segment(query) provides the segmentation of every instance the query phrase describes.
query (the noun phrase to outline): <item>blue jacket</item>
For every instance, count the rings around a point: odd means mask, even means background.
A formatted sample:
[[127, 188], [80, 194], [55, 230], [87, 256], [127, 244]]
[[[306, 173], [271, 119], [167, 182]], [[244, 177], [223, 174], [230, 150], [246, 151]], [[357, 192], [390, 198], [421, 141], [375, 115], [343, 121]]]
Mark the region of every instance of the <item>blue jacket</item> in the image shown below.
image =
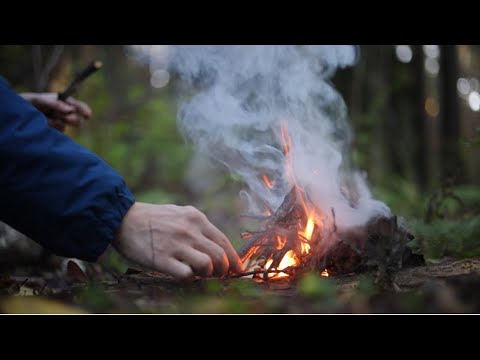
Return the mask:
[[88, 261], [96, 261], [116, 235], [123, 217], [135, 201], [122, 177], [101, 159], [57, 130], [49, 127], [43, 114], [28, 102], [14, 92], [0, 78], [0, 220], [28, 236], [59, 256], [72, 257]]

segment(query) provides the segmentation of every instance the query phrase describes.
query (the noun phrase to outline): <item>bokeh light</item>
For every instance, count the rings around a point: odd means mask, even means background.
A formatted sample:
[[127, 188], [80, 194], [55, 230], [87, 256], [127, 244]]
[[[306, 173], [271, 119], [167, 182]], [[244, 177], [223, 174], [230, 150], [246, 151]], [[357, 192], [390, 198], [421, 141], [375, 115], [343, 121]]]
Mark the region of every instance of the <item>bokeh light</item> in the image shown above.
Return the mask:
[[432, 57], [427, 57], [425, 60], [425, 64], [424, 64], [426, 72], [430, 75], [432, 76], [436, 76], [438, 75], [440, 66], [439, 65], [438, 60]]
[[473, 91], [469, 94], [468, 99], [468, 103], [471, 109], [476, 112], [480, 111], [480, 95], [477, 91]]
[[457, 81], [457, 89], [460, 94], [464, 95], [468, 95], [471, 89], [470, 84], [468, 80], [464, 78], [459, 78]]
[[440, 55], [440, 49], [438, 45], [423, 45], [423, 49], [424, 53], [427, 58], [437, 59]]
[[434, 117], [438, 116], [439, 112], [439, 106], [438, 102], [435, 98], [431, 97], [428, 97], [425, 102], [425, 110], [428, 115], [432, 117]]
[[163, 69], [159, 69], [154, 71], [151, 75], [151, 77], [150, 82], [153, 87], [157, 88], [161, 88], [167, 85], [168, 84], [170, 79], [170, 75], [168, 71]]
[[398, 60], [404, 63], [409, 63], [412, 59], [413, 55], [411, 47], [408, 45], [396, 45], [395, 49]]

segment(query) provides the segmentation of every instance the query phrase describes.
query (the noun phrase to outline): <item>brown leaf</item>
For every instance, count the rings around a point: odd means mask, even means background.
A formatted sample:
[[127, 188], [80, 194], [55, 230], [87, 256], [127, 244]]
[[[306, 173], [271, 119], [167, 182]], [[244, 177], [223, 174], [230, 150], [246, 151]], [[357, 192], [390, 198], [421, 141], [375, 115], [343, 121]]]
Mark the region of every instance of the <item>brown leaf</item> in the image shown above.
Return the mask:
[[73, 281], [75, 282], [86, 283], [90, 281], [85, 273], [78, 265], [75, 261], [69, 260], [67, 264], [67, 276]]

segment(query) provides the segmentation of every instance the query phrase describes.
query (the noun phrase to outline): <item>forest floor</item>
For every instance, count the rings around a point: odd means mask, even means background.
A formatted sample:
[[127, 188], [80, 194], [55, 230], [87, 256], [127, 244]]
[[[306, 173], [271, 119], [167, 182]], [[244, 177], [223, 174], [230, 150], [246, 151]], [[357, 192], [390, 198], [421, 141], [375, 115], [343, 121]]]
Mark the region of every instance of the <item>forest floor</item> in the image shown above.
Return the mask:
[[304, 274], [291, 281], [284, 280], [264, 281], [244, 278], [240, 279], [197, 279], [187, 284], [181, 284], [160, 273], [129, 270], [124, 274], [116, 275], [103, 269], [97, 264], [89, 265], [85, 273], [74, 265], [61, 272], [46, 273], [33, 276], [0, 275], [0, 312], [5, 313], [186, 313], [347, 313], [473, 313], [480, 312], [480, 257], [457, 260], [449, 257], [426, 265], [401, 269], [395, 273], [393, 288], [389, 290], [382, 290], [375, 283], [373, 273], [367, 273], [322, 277], [315, 273]]

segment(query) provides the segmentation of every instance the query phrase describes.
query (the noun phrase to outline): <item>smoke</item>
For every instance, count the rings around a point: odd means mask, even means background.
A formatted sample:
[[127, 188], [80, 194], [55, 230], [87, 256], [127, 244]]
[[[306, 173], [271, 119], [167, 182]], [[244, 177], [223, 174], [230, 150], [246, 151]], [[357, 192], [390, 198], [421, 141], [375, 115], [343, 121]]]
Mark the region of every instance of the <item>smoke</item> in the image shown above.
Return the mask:
[[[276, 209], [290, 189], [285, 170], [285, 156], [282, 149], [281, 134], [282, 123], [286, 128], [292, 140], [291, 153], [295, 179], [308, 193], [313, 202], [326, 214], [330, 214], [331, 207], [335, 209], [337, 224], [351, 226], [363, 224], [373, 217], [389, 213], [388, 207], [372, 198], [364, 177], [357, 171], [349, 167], [346, 156], [352, 137], [351, 130], [347, 121], [347, 110], [343, 100], [330, 81], [337, 69], [354, 65], [357, 60], [358, 50], [355, 46], [337, 45], [298, 46], [289, 45], [257, 46], [236, 46], [169, 46], [168, 60], [169, 72], [178, 74], [189, 93], [181, 100], [178, 115], [178, 124], [183, 135], [200, 151], [226, 166], [232, 172], [242, 177], [247, 188], [240, 194], [246, 199], [249, 213], [264, 213], [266, 204], [272, 209]], [[270, 190], [263, 180], [265, 174], [275, 186]]]

